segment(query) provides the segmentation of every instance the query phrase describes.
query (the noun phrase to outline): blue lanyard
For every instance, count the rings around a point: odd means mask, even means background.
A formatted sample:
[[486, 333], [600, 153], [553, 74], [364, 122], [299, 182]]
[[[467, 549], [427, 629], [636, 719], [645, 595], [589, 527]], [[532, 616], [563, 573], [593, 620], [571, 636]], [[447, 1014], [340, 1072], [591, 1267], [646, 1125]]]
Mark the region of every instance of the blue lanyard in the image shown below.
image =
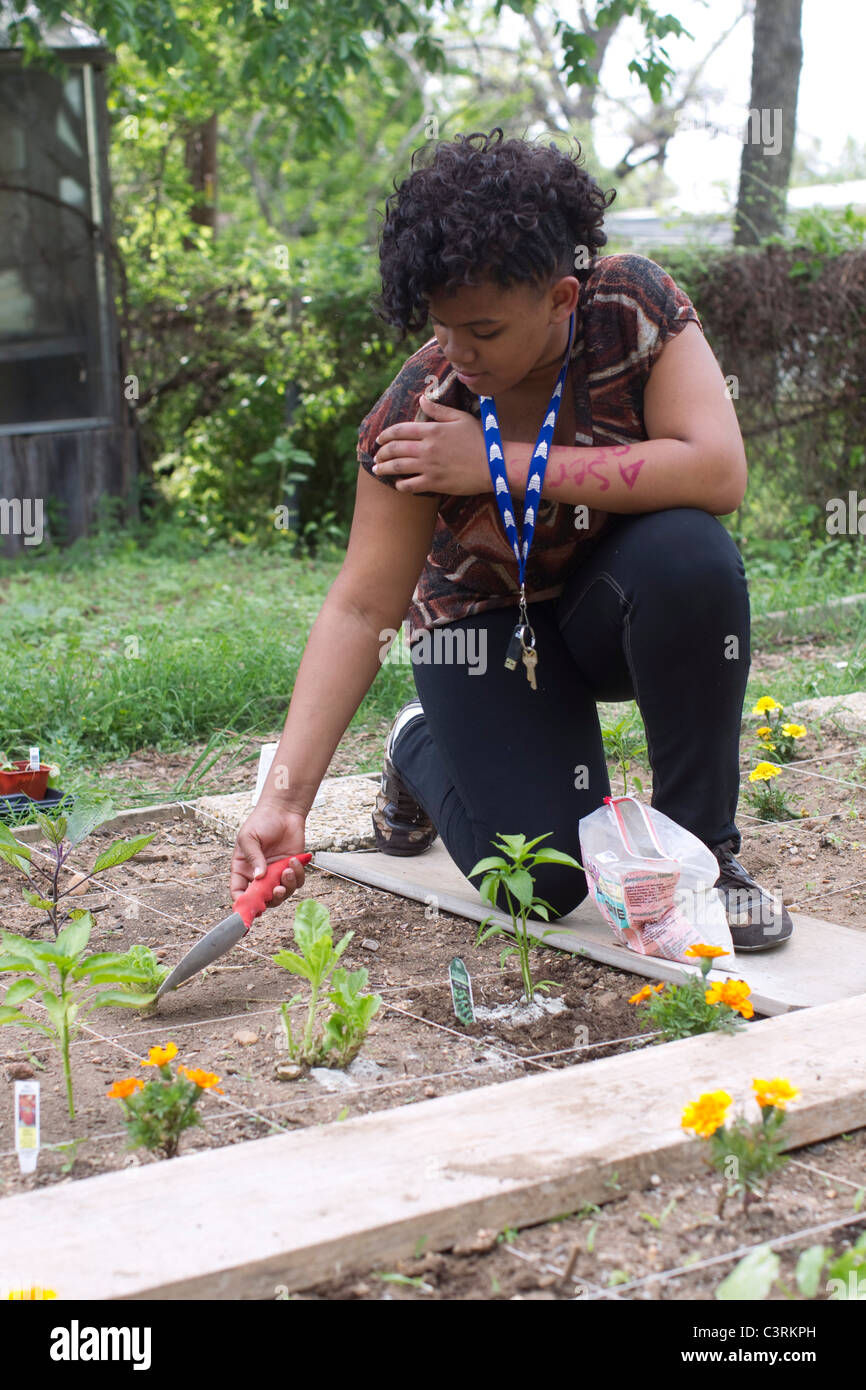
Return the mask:
[[537, 509], [567, 372], [575, 328], [575, 316], [573, 311], [570, 320], [568, 347], [536, 443], [529, 470], [524, 500], [523, 540], [521, 548], [514, 515], [515, 510], [507, 479], [501, 435], [493, 397], [479, 396], [485, 443], [494, 492], [504, 527], [518, 563], [518, 577], [521, 593], [521, 609], [525, 608], [525, 593], [524, 580], [526, 564], [534, 533]]

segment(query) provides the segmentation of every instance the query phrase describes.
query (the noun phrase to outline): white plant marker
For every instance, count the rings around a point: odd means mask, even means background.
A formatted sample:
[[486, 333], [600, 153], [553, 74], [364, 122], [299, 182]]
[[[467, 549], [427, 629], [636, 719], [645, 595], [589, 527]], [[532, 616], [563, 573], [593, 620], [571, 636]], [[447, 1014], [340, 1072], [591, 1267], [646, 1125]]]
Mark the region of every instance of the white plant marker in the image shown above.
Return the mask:
[[20, 1170], [24, 1175], [36, 1171], [40, 1144], [40, 1102], [38, 1081], [25, 1080], [14, 1082], [15, 1146], [18, 1156]]
[[38, 746], [31, 746], [29, 750], [29, 769], [33, 771], [38, 771], [40, 766], [40, 755]]
[[253, 806], [258, 803], [268, 774], [272, 765], [278, 745], [277, 741], [265, 744], [261, 747], [259, 761], [256, 785], [253, 800]]

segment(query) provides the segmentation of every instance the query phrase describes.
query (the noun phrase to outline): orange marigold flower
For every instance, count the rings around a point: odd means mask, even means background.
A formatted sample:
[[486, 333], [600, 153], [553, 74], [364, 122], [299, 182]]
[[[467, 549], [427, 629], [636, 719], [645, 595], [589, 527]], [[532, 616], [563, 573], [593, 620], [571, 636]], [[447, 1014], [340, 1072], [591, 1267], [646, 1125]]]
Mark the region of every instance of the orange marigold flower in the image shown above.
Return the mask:
[[659, 993], [663, 991], [665, 987], [665, 982], [662, 982], [652, 987], [654, 992]]
[[161, 1067], [168, 1064], [177, 1054], [178, 1049], [175, 1043], [170, 1042], [163, 1046], [155, 1046], [150, 1048], [148, 1059], [142, 1061], [141, 1066], [152, 1066]]
[[707, 1004], [722, 1003], [740, 1013], [746, 1020], [754, 1017], [754, 1008], [749, 998], [750, 988], [746, 982], [739, 980], [727, 980], [713, 984], [706, 992], [705, 997]]
[[202, 1090], [215, 1089], [219, 1095], [224, 1093], [218, 1084], [221, 1078], [215, 1074], [207, 1072], [201, 1069], [188, 1069], [182, 1063], [178, 1068], [178, 1072], [184, 1074], [191, 1082]]
[[629, 1003], [637, 1005], [643, 1002], [649, 998], [652, 992], [651, 986], [646, 985], [634, 995], [629, 998]]
[[713, 959], [730, 953], [719, 947], [698, 943], [687, 947], [684, 953], [688, 957], [697, 958]]
[[709, 1137], [724, 1124], [727, 1111], [733, 1102], [731, 1096], [723, 1090], [710, 1093], [703, 1093], [696, 1102], [689, 1103], [683, 1111], [681, 1126], [687, 1130], [691, 1130], [702, 1137]]
[[143, 1084], [139, 1078], [130, 1077], [116, 1081], [107, 1093], [107, 1098], [126, 1099], [137, 1090], [143, 1088]]
[[754, 1079], [752, 1084], [755, 1091], [758, 1105], [762, 1108], [773, 1107], [784, 1110], [788, 1101], [793, 1101], [802, 1093], [787, 1080], [782, 1078], [776, 1078], [771, 1080]]

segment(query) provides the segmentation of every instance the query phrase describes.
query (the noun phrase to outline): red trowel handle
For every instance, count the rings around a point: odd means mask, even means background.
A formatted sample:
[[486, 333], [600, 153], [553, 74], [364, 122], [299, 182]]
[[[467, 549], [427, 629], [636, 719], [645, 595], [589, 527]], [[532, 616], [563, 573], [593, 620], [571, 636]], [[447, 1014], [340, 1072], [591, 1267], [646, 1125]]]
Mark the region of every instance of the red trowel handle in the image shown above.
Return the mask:
[[283, 873], [291, 864], [293, 858], [305, 865], [311, 861], [312, 853], [303, 853], [290, 857], [286, 857], [268, 864], [264, 875], [253, 881], [248, 888], [234, 901], [233, 909], [242, 919], [248, 930], [253, 919], [262, 914], [271, 900], [274, 890], [279, 884]]

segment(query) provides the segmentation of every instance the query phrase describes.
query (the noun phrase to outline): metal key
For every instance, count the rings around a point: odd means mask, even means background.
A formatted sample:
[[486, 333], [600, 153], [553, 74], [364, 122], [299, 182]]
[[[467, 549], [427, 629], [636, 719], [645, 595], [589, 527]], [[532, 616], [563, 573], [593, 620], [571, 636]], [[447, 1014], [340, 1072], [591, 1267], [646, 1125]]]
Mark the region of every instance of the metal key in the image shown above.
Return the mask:
[[534, 647], [524, 647], [522, 654], [522, 660], [525, 667], [528, 681], [532, 690], [537, 690], [537, 682], [535, 673], [535, 669], [538, 659], [538, 654]]

